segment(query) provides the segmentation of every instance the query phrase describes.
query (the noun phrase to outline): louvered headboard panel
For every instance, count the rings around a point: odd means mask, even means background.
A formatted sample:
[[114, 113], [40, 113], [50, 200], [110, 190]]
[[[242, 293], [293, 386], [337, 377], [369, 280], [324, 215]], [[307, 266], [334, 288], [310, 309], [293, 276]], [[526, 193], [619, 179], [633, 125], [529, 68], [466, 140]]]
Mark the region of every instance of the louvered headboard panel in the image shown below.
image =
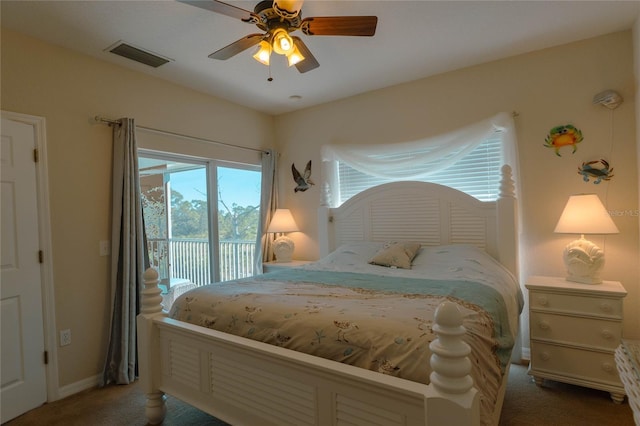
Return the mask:
[[403, 240], [417, 241], [425, 245], [471, 244], [485, 250], [513, 271], [517, 268], [514, 254], [517, 250], [515, 223], [515, 199], [512, 193], [494, 202], [482, 202], [464, 193], [442, 185], [422, 182], [395, 182], [374, 187], [355, 196], [337, 208], [321, 207], [319, 211], [319, 229], [320, 255], [324, 256], [339, 246], [348, 242]]
[[335, 235], [335, 247], [348, 242], [362, 241], [412, 240], [428, 244], [437, 245], [440, 241], [439, 222], [440, 208], [437, 200], [429, 199], [422, 197], [408, 197], [405, 192], [386, 192], [378, 197], [370, 198], [367, 203], [360, 202], [355, 204], [352, 208], [334, 209], [332, 213]]

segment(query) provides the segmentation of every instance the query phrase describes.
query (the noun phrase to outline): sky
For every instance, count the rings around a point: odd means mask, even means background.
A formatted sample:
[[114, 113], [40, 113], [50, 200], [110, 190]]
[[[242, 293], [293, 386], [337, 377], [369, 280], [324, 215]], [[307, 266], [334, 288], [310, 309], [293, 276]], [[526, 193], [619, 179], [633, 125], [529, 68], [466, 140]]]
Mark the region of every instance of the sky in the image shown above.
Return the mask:
[[[218, 180], [220, 187], [222, 198], [229, 207], [234, 203], [241, 206], [256, 206], [260, 204], [260, 185], [261, 173], [258, 171], [246, 170], [223, 167], [218, 167]], [[179, 192], [188, 200], [205, 200], [206, 196], [206, 171], [204, 167], [200, 169], [176, 173], [171, 173], [171, 185], [173, 190]]]

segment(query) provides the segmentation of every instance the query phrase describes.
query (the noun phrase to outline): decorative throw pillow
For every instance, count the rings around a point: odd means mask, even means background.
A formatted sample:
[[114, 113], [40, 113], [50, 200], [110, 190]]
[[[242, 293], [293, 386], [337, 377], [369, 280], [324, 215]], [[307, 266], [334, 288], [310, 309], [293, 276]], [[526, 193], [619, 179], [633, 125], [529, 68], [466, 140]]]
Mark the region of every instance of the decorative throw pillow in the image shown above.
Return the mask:
[[370, 264], [407, 269], [411, 269], [411, 263], [421, 246], [419, 242], [390, 242], [385, 244], [381, 250], [369, 261]]

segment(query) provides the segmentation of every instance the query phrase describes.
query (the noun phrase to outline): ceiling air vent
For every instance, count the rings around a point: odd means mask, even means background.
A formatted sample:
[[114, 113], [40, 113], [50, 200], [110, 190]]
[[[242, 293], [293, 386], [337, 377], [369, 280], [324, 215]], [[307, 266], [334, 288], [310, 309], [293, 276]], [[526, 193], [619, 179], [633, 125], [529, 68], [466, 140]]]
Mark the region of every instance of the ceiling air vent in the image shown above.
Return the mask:
[[104, 50], [137, 62], [156, 68], [167, 63], [172, 61], [172, 60], [134, 46], [133, 45], [120, 41]]

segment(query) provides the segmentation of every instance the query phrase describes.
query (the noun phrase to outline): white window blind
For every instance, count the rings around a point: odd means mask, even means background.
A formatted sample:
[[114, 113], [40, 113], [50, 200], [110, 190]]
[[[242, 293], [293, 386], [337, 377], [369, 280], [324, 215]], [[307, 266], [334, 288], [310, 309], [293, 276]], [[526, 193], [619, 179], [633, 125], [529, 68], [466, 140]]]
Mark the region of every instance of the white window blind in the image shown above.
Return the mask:
[[[436, 172], [426, 177], [413, 179], [421, 181], [437, 183], [454, 188], [473, 196], [482, 201], [492, 201], [498, 198], [500, 179], [500, 170], [503, 163], [503, 149], [502, 132], [496, 132], [455, 163], [447, 168]], [[397, 181], [401, 179], [385, 179], [366, 174], [354, 169], [344, 162], [338, 161], [338, 180], [339, 184], [340, 204], [357, 194], [371, 187], [385, 183]], [[394, 155], [383, 155], [379, 158], [393, 160]], [[415, 171], [428, 173], [429, 169]]]
[[455, 188], [483, 201], [490, 201], [498, 199], [502, 166], [509, 165], [514, 177], [518, 177], [517, 143], [513, 118], [509, 113], [501, 112], [490, 118], [444, 133], [418, 140], [388, 144], [346, 144], [324, 145], [321, 149], [323, 169], [321, 204], [336, 207], [360, 192], [373, 186], [388, 182], [407, 180], [433, 182]]

